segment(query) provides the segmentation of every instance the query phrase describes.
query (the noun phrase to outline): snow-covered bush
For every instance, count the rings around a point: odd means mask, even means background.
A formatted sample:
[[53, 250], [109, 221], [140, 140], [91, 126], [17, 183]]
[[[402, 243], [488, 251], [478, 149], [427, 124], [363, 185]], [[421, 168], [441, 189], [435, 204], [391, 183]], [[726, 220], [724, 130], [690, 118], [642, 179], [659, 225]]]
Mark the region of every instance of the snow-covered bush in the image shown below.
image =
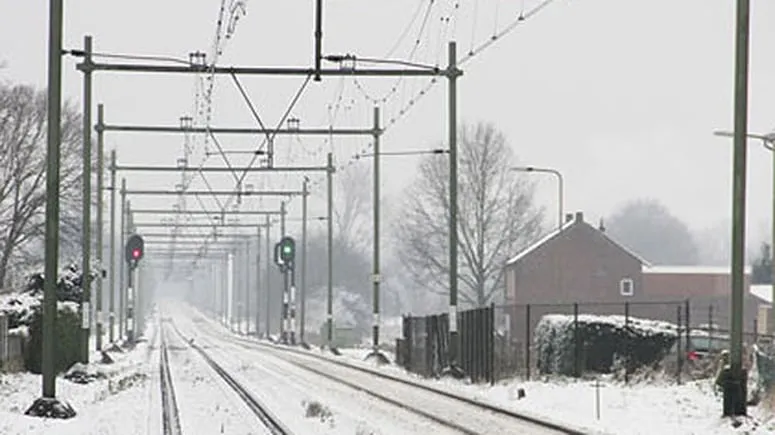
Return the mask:
[[[28, 339], [24, 347], [25, 369], [40, 374], [41, 366], [43, 274], [39, 273], [30, 276], [26, 286], [21, 292], [7, 294], [0, 296], [0, 314], [9, 318], [9, 330], [18, 331], [26, 331]], [[55, 350], [56, 355], [55, 370], [60, 373], [78, 360], [80, 328], [79, 302], [81, 298], [83, 277], [76, 265], [70, 265], [60, 273], [57, 283], [57, 316]], [[88, 278], [93, 280], [97, 274], [91, 273]]]
[[[77, 305], [71, 302], [58, 302], [57, 319], [55, 330], [55, 355], [54, 368], [56, 373], [62, 373], [80, 359], [80, 317]], [[42, 324], [41, 305], [34, 307], [31, 325], [29, 325], [29, 339], [24, 351], [25, 367], [28, 371], [35, 373], [41, 373], [42, 357]]]
[[610, 373], [616, 359], [620, 358], [628, 363], [628, 370], [658, 363], [667, 354], [677, 338], [677, 327], [673, 324], [666, 322], [614, 315], [608, 316], [578, 315], [578, 323], [574, 325], [574, 315], [549, 314], [542, 317], [536, 328], [534, 337], [539, 371], [546, 374], [574, 375], [576, 364], [581, 372], [588, 371], [603, 373]]

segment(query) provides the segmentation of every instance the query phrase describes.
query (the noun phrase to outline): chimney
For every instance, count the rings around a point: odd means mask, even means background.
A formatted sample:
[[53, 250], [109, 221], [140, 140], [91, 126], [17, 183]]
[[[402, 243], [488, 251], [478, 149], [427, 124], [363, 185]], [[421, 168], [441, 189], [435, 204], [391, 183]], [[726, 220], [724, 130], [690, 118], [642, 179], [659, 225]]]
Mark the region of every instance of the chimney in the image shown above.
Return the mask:
[[565, 223], [567, 223], [573, 221], [573, 214], [571, 213], [566, 213], [565, 216]]
[[599, 231], [604, 232], [605, 232], [605, 228], [603, 218], [601, 218], [599, 222]]
[[579, 222], [583, 222], [584, 221], [583, 216], [583, 212], [579, 211], [578, 210], [575, 214], [575, 220]]

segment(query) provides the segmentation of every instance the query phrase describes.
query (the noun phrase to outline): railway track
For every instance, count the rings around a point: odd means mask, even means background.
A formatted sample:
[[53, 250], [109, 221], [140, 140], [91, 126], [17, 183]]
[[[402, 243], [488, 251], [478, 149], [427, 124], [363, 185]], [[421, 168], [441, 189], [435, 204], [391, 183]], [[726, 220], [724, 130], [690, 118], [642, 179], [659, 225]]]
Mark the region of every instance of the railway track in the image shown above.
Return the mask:
[[166, 337], [163, 324], [160, 333], [161, 338], [159, 372], [160, 370], [160, 381], [162, 412], [162, 426], [164, 435], [181, 435], [182, 433], [179, 416], [179, 412], [170, 369]]
[[178, 336], [190, 346], [194, 350], [198, 353], [219, 378], [231, 388], [270, 433], [274, 435], [292, 435], [292, 432], [262, 403], [254, 396], [226, 370], [219, 364], [203, 349], [182, 334], [174, 324], [170, 322], [170, 325]]
[[[341, 384], [448, 427], [462, 433], [471, 434], [480, 434], [484, 430], [491, 434], [492, 427], [476, 427], [469, 422], [463, 422], [450, 418], [451, 412], [447, 412], [439, 406], [433, 406], [435, 402], [455, 403], [477, 413], [483, 412], [499, 416], [501, 420], [509, 420], [516, 424], [531, 426], [536, 430], [545, 433], [580, 435], [588, 435], [584, 431], [534, 417], [462, 396], [430, 386], [414, 382], [379, 371], [339, 361], [323, 356], [293, 348], [263, 343], [227, 334], [220, 334], [219, 338], [226, 339], [245, 349], [262, 349], [268, 351], [294, 366]], [[429, 398], [425, 401], [406, 401], [401, 397], [423, 395]], [[406, 396], [399, 397], [390, 393], [396, 390], [402, 390], [407, 392]], [[378, 387], [371, 379], [376, 378], [382, 380], [382, 385]], [[533, 431], [520, 433], [538, 433]], [[327, 370], [323, 365], [330, 365]], [[413, 395], [411, 390], [417, 390]]]

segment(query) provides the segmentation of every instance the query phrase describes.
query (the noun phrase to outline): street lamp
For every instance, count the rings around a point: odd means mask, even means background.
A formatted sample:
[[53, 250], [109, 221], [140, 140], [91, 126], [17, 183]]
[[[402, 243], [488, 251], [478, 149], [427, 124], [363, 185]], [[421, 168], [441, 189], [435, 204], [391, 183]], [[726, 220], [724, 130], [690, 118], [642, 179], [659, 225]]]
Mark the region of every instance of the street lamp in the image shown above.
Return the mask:
[[509, 169], [516, 172], [534, 172], [551, 174], [557, 177], [558, 181], [558, 230], [561, 230], [563, 222], [563, 199], [564, 183], [562, 174], [557, 170], [549, 168], [542, 168], [530, 166], [524, 167], [513, 167]]
[[[775, 151], [775, 131], [765, 134], [746, 133], [745, 138], [760, 140], [765, 148], [770, 151]], [[775, 152], [772, 152], [772, 166], [773, 170], [772, 183], [773, 187], [772, 204], [771, 251], [775, 248]], [[773, 301], [775, 301], [775, 272], [775, 262], [773, 262], [771, 272], [771, 289]], [[770, 312], [767, 329], [772, 331], [775, 326], [775, 307]], [[727, 137], [734, 137], [733, 132], [727, 131], [714, 131], [714, 136]]]

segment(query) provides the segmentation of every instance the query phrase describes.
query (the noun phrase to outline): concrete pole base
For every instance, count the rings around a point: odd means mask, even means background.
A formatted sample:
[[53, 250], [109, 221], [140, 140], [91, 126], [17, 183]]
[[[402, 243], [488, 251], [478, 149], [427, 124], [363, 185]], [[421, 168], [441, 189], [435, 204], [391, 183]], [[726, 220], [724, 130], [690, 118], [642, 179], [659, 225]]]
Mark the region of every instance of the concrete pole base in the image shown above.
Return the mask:
[[723, 374], [723, 416], [743, 416], [747, 415], [747, 373], [743, 372], [737, 377], [733, 376], [730, 370], [726, 368]]

